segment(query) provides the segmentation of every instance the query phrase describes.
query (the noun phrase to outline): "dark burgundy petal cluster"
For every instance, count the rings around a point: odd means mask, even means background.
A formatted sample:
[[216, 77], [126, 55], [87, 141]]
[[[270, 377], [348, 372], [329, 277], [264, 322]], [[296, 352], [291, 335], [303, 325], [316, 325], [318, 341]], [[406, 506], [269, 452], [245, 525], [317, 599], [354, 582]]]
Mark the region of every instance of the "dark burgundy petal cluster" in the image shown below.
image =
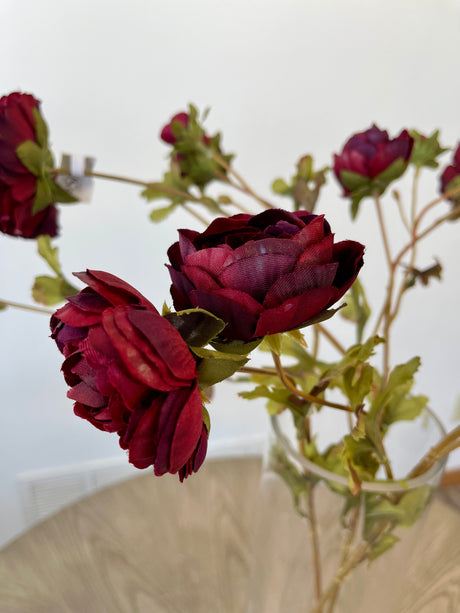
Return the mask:
[[344, 189], [344, 195], [348, 195], [353, 191], [342, 176], [344, 170], [354, 173], [370, 180], [375, 179], [390, 167], [396, 160], [402, 160], [406, 166], [410, 158], [414, 142], [407, 130], [403, 130], [398, 137], [391, 139], [386, 131], [381, 130], [375, 125], [363, 132], [353, 135], [346, 143], [341, 154], [334, 154], [334, 173]]
[[170, 122], [164, 126], [161, 132], [160, 137], [163, 141], [169, 144], [174, 144], [177, 140], [173, 132], [172, 125], [175, 121], [179, 123], [186, 127], [188, 126], [189, 118], [189, 114], [185, 112], [180, 112], [175, 115], [171, 118]]
[[58, 232], [57, 219], [57, 209], [53, 204], [35, 214], [31, 214], [36, 192], [37, 178], [22, 163], [16, 153], [17, 147], [27, 141], [36, 142], [35, 121], [32, 109], [39, 109], [39, 102], [32, 95], [15, 92], [0, 98], [0, 231], [13, 236], [19, 236], [25, 238], [34, 238], [41, 234], [48, 234], [55, 237]]
[[[456, 149], [453, 156], [453, 163], [445, 168], [442, 174], [440, 179], [441, 183], [441, 192], [445, 193], [457, 185], [452, 183], [457, 180], [458, 180], [460, 186], [460, 179], [457, 177], [460, 177], [460, 143]], [[459, 195], [455, 198], [456, 202], [459, 198]]]
[[301, 327], [318, 316], [340, 299], [353, 283], [363, 263], [364, 246], [354, 241], [334, 242], [334, 236], [324, 216], [311, 214], [305, 211], [290, 212], [279, 209], [271, 209], [255, 216], [240, 214], [227, 218], [216, 218], [203, 233], [187, 230], [179, 230], [179, 241], [172, 245], [168, 252], [170, 263], [168, 267], [172, 279], [171, 292], [176, 310], [197, 307], [205, 309], [227, 322], [222, 334], [225, 339], [245, 341]]
[[75, 275], [88, 286], [77, 294], [68, 298], [68, 303], [51, 317], [51, 335], [65, 358], [62, 368], [66, 382], [71, 387], [67, 396], [75, 401], [74, 410], [77, 415], [89, 421], [100, 430], [117, 433], [120, 438], [120, 446], [129, 451], [129, 461], [139, 469], [153, 465], [155, 474], [178, 473], [181, 481], [201, 466], [206, 454], [208, 436], [203, 421], [203, 410], [195, 360], [179, 333], [138, 291], [120, 279], [106, 272], [89, 270]]

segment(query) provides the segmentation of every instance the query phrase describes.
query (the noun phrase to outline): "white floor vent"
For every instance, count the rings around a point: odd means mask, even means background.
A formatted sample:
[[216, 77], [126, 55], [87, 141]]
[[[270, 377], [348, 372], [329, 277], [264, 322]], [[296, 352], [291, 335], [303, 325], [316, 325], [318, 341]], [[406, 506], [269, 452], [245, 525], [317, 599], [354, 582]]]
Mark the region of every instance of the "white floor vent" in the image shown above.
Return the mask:
[[25, 472], [18, 475], [18, 480], [24, 515], [28, 527], [56, 512], [66, 506], [100, 489], [129, 477], [138, 475], [141, 473], [128, 463], [125, 457], [107, 459], [82, 463], [77, 465], [65, 466], [53, 469]]
[[[18, 475], [18, 482], [25, 520], [28, 527], [42, 520], [68, 505], [98, 490], [133, 476], [138, 476], [142, 472], [129, 464], [125, 456], [82, 463], [77, 465], [63, 466], [58, 468], [24, 472]], [[261, 455], [265, 438], [263, 435], [254, 435], [243, 438], [222, 439], [210, 442], [208, 453], [208, 457], [221, 457]], [[145, 470], [152, 471], [152, 467]]]

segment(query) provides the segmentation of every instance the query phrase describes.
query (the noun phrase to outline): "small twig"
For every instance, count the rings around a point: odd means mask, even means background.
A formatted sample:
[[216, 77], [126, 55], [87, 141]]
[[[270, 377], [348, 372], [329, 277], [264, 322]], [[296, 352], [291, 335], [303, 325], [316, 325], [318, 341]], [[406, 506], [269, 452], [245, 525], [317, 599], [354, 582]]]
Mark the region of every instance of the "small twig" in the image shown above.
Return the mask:
[[279, 357], [272, 351], [272, 356], [279, 376], [284, 386], [295, 394], [295, 395], [312, 403], [354, 413], [354, 410], [351, 406], [330, 402], [299, 390], [289, 379], [286, 375], [280, 361]]
[[52, 315], [55, 311], [47, 309], [30, 305], [0, 299], [0, 306], [4, 306], [11, 307], [19, 309], [24, 310], [41, 313], [43, 314]]
[[275, 208], [272, 204], [264, 199], [254, 192], [254, 191], [242, 177], [235, 171], [231, 165], [227, 163], [225, 159], [217, 153], [211, 150], [211, 157], [225, 170], [235, 178], [238, 183], [232, 182], [227, 176], [220, 174], [219, 177], [220, 178], [234, 187], [239, 190], [246, 193], [251, 196], [261, 204], [264, 208], [268, 209]]
[[342, 354], [346, 354], [346, 350], [339, 342], [322, 324], [319, 323], [314, 325], [315, 329], [317, 329], [320, 333], [324, 335], [327, 340]]

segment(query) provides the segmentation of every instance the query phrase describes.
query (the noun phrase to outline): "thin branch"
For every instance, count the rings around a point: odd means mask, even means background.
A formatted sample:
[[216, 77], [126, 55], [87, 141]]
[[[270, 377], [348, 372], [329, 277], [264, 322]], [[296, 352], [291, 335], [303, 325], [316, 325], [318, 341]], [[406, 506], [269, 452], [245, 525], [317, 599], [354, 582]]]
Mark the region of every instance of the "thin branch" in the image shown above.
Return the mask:
[[229, 177], [220, 173], [218, 178], [220, 178], [237, 189], [249, 195], [259, 202], [264, 208], [268, 209], [275, 208], [272, 204], [258, 195], [254, 191], [242, 177], [242, 176], [238, 174], [224, 158], [214, 151], [211, 151], [211, 158], [218, 163], [226, 172], [234, 177], [238, 183], [232, 182]]
[[294, 393], [295, 395], [312, 403], [354, 413], [354, 409], [351, 407], [346, 405], [330, 402], [299, 390], [290, 380], [286, 375], [280, 361], [279, 357], [273, 351], [272, 354], [276, 369], [281, 380], [285, 387]]
[[30, 305], [0, 299], [0, 307], [4, 306], [9, 307], [40, 313], [50, 315], [55, 311], [47, 309]]
[[325, 337], [341, 354], [345, 354], [346, 350], [340, 343], [322, 324], [319, 323], [314, 325], [315, 329], [325, 336]]

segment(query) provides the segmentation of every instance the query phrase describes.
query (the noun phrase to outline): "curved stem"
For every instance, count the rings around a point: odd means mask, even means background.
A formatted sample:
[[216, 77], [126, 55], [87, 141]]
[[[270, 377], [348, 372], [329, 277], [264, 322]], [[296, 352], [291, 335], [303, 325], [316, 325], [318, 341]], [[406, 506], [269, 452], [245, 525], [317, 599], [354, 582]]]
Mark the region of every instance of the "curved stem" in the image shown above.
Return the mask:
[[242, 177], [232, 167], [224, 158], [214, 151], [211, 151], [211, 158], [221, 166], [228, 174], [233, 176], [238, 183], [232, 182], [227, 176], [222, 173], [218, 175], [220, 179], [228, 183], [237, 189], [249, 195], [261, 204], [264, 208], [268, 209], [275, 208], [272, 204], [258, 195], [254, 191]]
[[382, 385], [384, 386], [388, 377], [390, 357], [390, 349], [389, 334], [391, 322], [391, 309], [394, 280], [394, 270], [388, 239], [388, 237], [378, 194], [375, 194], [374, 198], [385, 254], [389, 271], [389, 279], [387, 289], [387, 296], [384, 308], [382, 312], [384, 321], [384, 331], [383, 335], [386, 341], [383, 350], [383, 358]]
[[285, 373], [279, 358], [273, 351], [272, 355], [277, 372], [284, 386], [295, 394], [295, 395], [312, 403], [354, 413], [354, 409], [351, 407], [346, 405], [330, 402], [299, 390], [291, 381]]
[[[319, 605], [322, 595], [322, 583], [321, 560], [319, 540], [318, 529], [318, 525], [314, 500], [314, 490], [313, 485], [309, 481], [307, 490], [308, 522], [312, 547], [312, 556], [314, 572], [314, 582], [316, 599]], [[318, 612], [322, 613], [322, 606]]]
[[315, 330], [319, 332], [337, 349], [339, 353], [344, 354], [346, 353], [346, 350], [339, 342], [322, 324], [319, 323], [314, 325]]
[[51, 315], [55, 312], [52, 310], [25, 304], [0, 299], [0, 307], [10, 307], [44, 314]]

